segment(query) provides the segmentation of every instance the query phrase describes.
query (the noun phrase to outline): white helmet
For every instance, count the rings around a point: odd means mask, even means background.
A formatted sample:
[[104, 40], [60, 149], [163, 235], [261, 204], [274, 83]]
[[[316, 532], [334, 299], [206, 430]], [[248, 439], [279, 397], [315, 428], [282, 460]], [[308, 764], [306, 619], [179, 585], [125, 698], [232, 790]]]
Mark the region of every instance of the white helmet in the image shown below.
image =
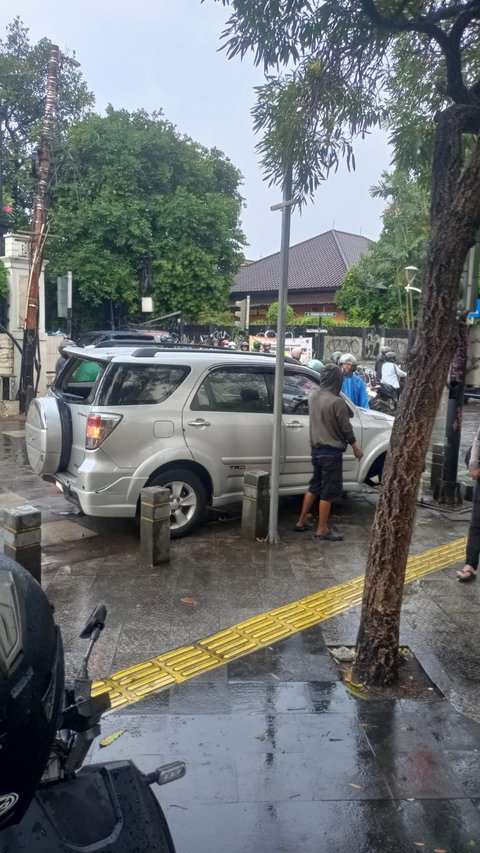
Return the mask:
[[355, 356], [350, 353], [344, 353], [339, 359], [338, 364], [341, 365], [348, 363], [352, 364], [355, 369], [357, 366], [357, 360]]

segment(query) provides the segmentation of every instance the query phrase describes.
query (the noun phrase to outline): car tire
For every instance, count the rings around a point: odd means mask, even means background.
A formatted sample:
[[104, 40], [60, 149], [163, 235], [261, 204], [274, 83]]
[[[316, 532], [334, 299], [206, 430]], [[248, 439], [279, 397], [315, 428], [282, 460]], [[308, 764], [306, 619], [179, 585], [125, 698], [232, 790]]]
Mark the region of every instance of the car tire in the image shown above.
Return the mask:
[[364, 481], [367, 486], [373, 487], [377, 487], [381, 484], [383, 471], [386, 455], [387, 454], [383, 453], [373, 462]]
[[174, 539], [186, 536], [199, 524], [205, 512], [207, 501], [207, 495], [205, 487], [200, 478], [193, 472], [186, 468], [171, 468], [157, 475], [149, 482], [149, 486], [160, 486], [171, 489], [171, 513], [170, 517], [171, 527], [171, 538]]

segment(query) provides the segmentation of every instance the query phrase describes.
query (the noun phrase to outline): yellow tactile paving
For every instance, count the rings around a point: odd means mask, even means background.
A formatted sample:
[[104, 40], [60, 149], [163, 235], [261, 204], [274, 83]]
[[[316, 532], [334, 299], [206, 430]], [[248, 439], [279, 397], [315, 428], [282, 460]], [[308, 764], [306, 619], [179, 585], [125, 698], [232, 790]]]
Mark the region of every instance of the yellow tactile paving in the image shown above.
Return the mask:
[[[148, 695], [192, 678], [293, 634], [314, 624], [325, 620], [360, 603], [362, 599], [364, 580], [362, 575], [345, 583], [337, 585], [257, 616], [184, 647], [165, 653], [116, 673], [94, 683], [92, 692], [95, 696], [107, 690], [110, 694], [111, 704], [114, 709], [139, 701]], [[463, 559], [467, 540], [463, 537], [445, 545], [440, 546], [408, 558], [405, 583], [411, 582]]]

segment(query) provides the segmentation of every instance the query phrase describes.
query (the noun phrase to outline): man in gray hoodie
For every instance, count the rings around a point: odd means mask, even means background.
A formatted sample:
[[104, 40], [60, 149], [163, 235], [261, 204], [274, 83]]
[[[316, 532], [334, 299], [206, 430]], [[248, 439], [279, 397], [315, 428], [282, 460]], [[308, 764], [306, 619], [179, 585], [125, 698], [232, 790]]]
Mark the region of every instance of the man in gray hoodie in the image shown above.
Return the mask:
[[343, 381], [342, 370], [335, 364], [326, 364], [320, 376], [320, 387], [309, 396], [309, 411], [310, 441], [312, 452], [313, 476], [304, 497], [301, 512], [295, 527], [298, 532], [308, 530], [307, 517], [316, 499], [319, 498], [319, 516], [315, 539], [337, 541], [344, 539], [342, 534], [331, 529], [328, 524], [332, 502], [341, 498], [343, 488], [342, 475], [342, 456], [349, 443], [357, 460], [361, 459], [363, 455], [351, 426], [348, 405], [340, 393]]

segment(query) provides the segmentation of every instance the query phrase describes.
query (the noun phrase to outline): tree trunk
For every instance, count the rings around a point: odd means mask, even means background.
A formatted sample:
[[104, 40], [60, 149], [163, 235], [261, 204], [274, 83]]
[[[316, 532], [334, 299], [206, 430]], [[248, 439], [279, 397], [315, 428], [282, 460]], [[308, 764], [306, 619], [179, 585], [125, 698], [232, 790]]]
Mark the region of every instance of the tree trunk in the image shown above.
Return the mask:
[[354, 678], [367, 684], [388, 685], [397, 679], [400, 618], [406, 564], [415, 516], [418, 489], [434, 422], [457, 339], [456, 307], [459, 281], [467, 251], [474, 244], [476, 231], [480, 224], [480, 144], [478, 140], [467, 166], [463, 165], [461, 156], [462, 118], [456, 106], [438, 116], [433, 167], [432, 217], [432, 235], [423, 286], [422, 308], [417, 336], [408, 361], [406, 384], [402, 394], [384, 470], [380, 497], [373, 524], [366, 572]]

